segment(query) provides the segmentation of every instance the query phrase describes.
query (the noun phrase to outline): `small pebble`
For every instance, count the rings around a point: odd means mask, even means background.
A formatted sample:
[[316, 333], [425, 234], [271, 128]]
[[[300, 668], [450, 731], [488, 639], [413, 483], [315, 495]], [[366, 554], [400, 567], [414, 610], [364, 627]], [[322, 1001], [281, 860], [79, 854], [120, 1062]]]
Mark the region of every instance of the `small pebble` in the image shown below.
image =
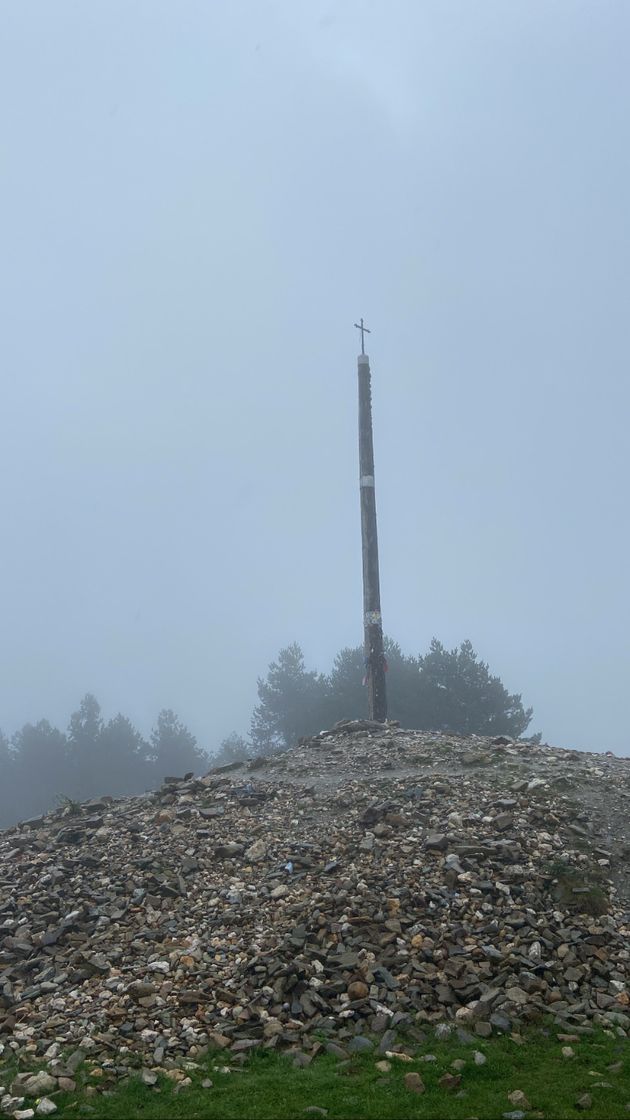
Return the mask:
[[454, 1075], [447, 1072], [439, 1079], [439, 1084], [441, 1087], [452, 1091], [459, 1087], [461, 1083], [461, 1074]]
[[510, 1103], [526, 1111], [530, 1111], [531, 1106], [524, 1092], [520, 1090], [515, 1090], [507, 1094]]

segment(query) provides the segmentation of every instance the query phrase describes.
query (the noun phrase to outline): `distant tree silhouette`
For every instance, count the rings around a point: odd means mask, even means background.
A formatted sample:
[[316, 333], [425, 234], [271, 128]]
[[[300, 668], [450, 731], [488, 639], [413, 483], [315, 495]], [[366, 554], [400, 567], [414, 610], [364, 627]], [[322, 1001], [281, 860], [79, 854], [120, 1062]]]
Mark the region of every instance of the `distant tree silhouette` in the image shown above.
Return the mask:
[[168, 775], [180, 776], [191, 771], [196, 774], [202, 773], [209, 767], [208, 755], [198, 745], [195, 737], [181, 722], [171, 709], [163, 709], [158, 716], [157, 723], [150, 737], [150, 752], [151, 762], [156, 779], [159, 783]]
[[142, 792], [151, 785], [150, 769], [148, 764], [149, 746], [128, 718], [120, 713], [106, 724], [102, 726], [98, 735], [98, 774], [94, 781], [99, 783], [94, 789], [94, 796], [108, 794], [116, 795]]
[[156, 787], [168, 774], [203, 773], [209, 766], [208, 756], [199, 747], [194, 736], [171, 710], [164, 709], [160, 713], [148, 743], [126, 716], [120, 713], [107, 722], [103, 720], [99, 703], [92, 693], [87, 693], [70, 719], [67, 736], [44, 719], [35, 724], [28, 723], [10, 740], [0, 731], [0, 828], [6, 827], [18, 820], [51, 810], [68, 798], [79, 802], [106, 795], [117, 796], [138, 793]]
[[12, 737], [14, 790], [19, 791], [20, 816], [27, 817], [42, 813], [48, 809], [55, 797], [63, 793], [69, 776], [68, 756], [66, 736], [44, 718], [36, 724], [27, 724]]
[[[0, 828], [21, 819], [50, 810], [65, 796], [80, 801], [109, 794], [114, 796], [140, 792], [160, 784], [169, 774], [203, 773], [212, 763], [191, 733], [170, 708], [161, 710], [148, 743], [125, 715], [119, 714], [105, 723], [96, 697], [88, 692], [70, 719], [67, 735], [44, 720], [26, 725], [9, 740], [0, 731]], [[405, 727], [459, 733], [523, 735], [531, 720], [532, 708], [524, 708], [520, 694], [510, 694], [499, 679], [477, 655], [469, 640], [449, 651], [435, 638], [425, 656], [405, 656], [397, 644], [386, 638], [385, 649], [389, 669], [387, 680], [390, 715]], [[363, 651], [359, 648], [344, 648], [337, 654], [329, 676], [306, 668], [302, 647], [295, 643], [281, 650], [264, 678], [258, 678], [258, 701], [251, 720], [251, 743], [235, 732], [224, 740], [212, 761], [218, 766], [256, 754], [283, 750], [342, 719], [364, 718], [367, 713]]]
[[491, 674], [487, 663], [479, 660], [470, 641], [463, 642], [460, 647], [449, 651], [434, 637], [427, 655], [419, 659], [419, 727], [438, 730], [443, 729], [465, 734], [473, 733], [486, 735], [507, 734], [516, 737], [522, 735], [531, 721], [533, 708], [523, 709], [521, 694], [509, 694], [498, 677]]
[[[367, 718], [367, 692], [363, 682], [366, 672], [364, 653], [361, 647], [344, 649], [336, 656], [331, 673], [326, 679], [329, 716], [323, 726], [331, 726], [334, 722], [346, 718]], [[387, 667], [387, 683], [389, 715], [406, 727], [415, 727], [418, 719], [418, 704], [417, 689], [419, 666], [416, 658], [404, 656], [399, 645], [385, 636], [384, 645]]]
[[254, 747], [259, 751], [271, 751], [284, 749], [296, 742], [299, 737], [312, 734], [324, 727], [328, 709], [328, 691], [326, 678], [316, 672], [306, 670], [302, 649], [296, 642], [280, 651], [277, 661], [271, 664], [265, 679], [259, 678], [257, 683], [259, 702], [254, 711], [251, 724], [251, 737]]
[[93, 694], [87, 693], [81, 701], [79, 709], [71, 715], [67, 736], [68, 752], [71, 763], [70, 782], [68, 794], [81, 800], [113, 792], [102, 786], [108, 775], [106, 763], [102, 757], [101, 748], [101, 735], [103, 727], [100, 705]]
[[327, 704], [327, 712], [322, 726], [329, 727], [343, 718], [367, 718], [367, 692], [362, 682], [365, 674], [364, 652], [360, 647], [350, 648], [346, 647], [336, 655], [331, 672], [326, 682]]
[[15, 777], [15, 764], [9, 741], [5, 735], [0, 729], [0, 828], [11, 819], [16, 800]]
[[[398, 720], [403, 727], [463, 733], [522, 735], [531, 721], [532, 709], [524, 709], [520, 695], [508, 693], [498, 677], [491, 674], [487, 664], [479, 659], [469, 640], [450, 652], [435, 638], [427, 654], [417, 658], [403, 654], [398, 644], [385, 638], [385, 651], [388, 664], [387, 685], [390, 717]], [[271, 664], [266, 678], [258, 680], [258, 702], [252, 721], [252, 742], [259, 751], [270, 752], [292, 746], [302, 737], [310, 735], [343, 719], [365, 718], [367, 711], [366, 691], [363, 682], [365, 670], [362, 648], [345, 648], [336, 656], [330, 675], [325, 676], [306, 668], [301, 646], [294, 644], [280, 651], [277, 661]]]
[[220, 766], [242, 761], [252, 755], [252, 747], [244, 737], [233, 731], [230, 735], [223, 739], [218, 750], [212, 759], [212, 766]]

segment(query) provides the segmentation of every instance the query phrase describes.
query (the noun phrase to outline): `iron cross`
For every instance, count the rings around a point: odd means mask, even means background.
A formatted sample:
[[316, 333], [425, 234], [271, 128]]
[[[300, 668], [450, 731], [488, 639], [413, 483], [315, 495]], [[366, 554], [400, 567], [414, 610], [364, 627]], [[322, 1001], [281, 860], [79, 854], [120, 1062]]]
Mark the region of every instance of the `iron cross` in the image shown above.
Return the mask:
[[364, 326], [364, 321], [361, 317], [360, 324], [354, 323], [355, 328], [361, 331], [361, 342], [362, 348], [361, 352], [363, 356], [365, 354], [364, 347], [364, 333], [371, 333], [369, 329]]

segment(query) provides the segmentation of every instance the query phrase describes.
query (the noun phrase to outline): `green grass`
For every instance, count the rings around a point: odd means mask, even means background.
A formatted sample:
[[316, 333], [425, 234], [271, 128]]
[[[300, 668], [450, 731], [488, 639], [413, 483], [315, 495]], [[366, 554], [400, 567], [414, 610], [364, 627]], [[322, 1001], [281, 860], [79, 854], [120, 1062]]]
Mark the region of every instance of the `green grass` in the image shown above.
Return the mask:
[[[164, 1076], [154, 1088], [133, 1080], [113, 1086], [110, 1095], [85, 1093], [85, 1085], [105, 1085], [107, 1079], [91, 1077], [88, 1063], [81, 1074], [82, 1087], [75, 1094], [54, 1094], [59, 1119], [130, 1120], [134, 1118], [244, 1120], [286, 1120], [321, 1116], [304, 1110], [313, 1105], [328, 1111], [329, 1120], [396, 1120], [428, 1118], [494, 1120], [521, 1106], [509, 1102], [508, 1093], [522, 1089], [531, 1107], [528, 1117], [543, 1114], [547, 1120], [584, 1116], [597, 1120], [630, 1116], [630, 1042], [602, 1031], [570, 1044], [576, 1056], [565, 1059], [555, 1028], [545, 1032], [529, 1032], [521, 1044], [506, 1036], [465, 1046], [458, 1042], [429, 1042], [416, 1049], [412, 1063], [391, 1059], [391, 1071], [383, 1074], [374, 1068], [379, 1055], [362, 1055], [345, 1064], [326, 1054], [316, 1057], [308, 1068], [295, 1069], [289, 1056], [268, 1052], [255, 1053], [244, 1063], [233, 1062], [225, 1053], [204, 1056], [197, 1069], [185, 1071], [194, 1084], [177, 1092]], [[460, 1088], [452, 1092], [438, 1085], [439, 1078], [451, 1070], [453, 1059], [465, 1059]], [[405, 1088], [404, 1076], [417, 1070], [427, 1089], [421, 1096]], [[576, 1099], [588, 1091], [594, 1100], [590, 1110], [581, 1113], [575, 1106]], [[479, 1067], [472, 1062], [474, 1048], [485, 1054], [488, 1063]], [[612, 1073], [606, 1066], [622, 1061], [622, 1070]], [[429, 1063], [421, 1060], [423, 1053], [435, 1054], [437, 1060]], [[201, 1089], [201, 1080], [211, 1077], [213, 1088]], [[0, 1082], [8, 1085], [8, 1070], [0, 1074]], [[597, 1082], [608, 1082], [611, 1087], [598, 1087]], [[30, 1061], [29, 1069], [43, 1068]], [[220, 1071], [230, 1065], [233, 1072]]]
[[[543, 871], [553, 881], [549, 888], [554, 899], [562, 906], [574, 912], [584, 913], [594, 916], [601, 916], [610, 910], [610, 902], [607, 892], [603, 889], [604, 877], [600, 867], [591, 860], [589, 864], [578, 867], [563, 860], [555, 860], [543, 864]], [[573, 894], [574, 888], [580, 888], [580, 894]]]

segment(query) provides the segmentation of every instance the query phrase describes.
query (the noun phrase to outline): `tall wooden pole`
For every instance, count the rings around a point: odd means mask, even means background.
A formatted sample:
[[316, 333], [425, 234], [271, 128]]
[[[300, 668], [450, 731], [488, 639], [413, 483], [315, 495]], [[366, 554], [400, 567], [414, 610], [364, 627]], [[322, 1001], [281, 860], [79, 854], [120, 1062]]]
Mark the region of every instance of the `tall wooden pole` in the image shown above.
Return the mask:
[[364, 333], [370, 333], [361, 319], [360, 325], [354, 324], [361, 332], [361, 353], [358, 358], [360, 495], [361, 511], [364, 624], [364, 647], [369, 718], [383, 723], [387, 717], [387, 700], [381, 610], [375, 489], [371, 396], [371, 377], [369, 359], [364, 350]]

